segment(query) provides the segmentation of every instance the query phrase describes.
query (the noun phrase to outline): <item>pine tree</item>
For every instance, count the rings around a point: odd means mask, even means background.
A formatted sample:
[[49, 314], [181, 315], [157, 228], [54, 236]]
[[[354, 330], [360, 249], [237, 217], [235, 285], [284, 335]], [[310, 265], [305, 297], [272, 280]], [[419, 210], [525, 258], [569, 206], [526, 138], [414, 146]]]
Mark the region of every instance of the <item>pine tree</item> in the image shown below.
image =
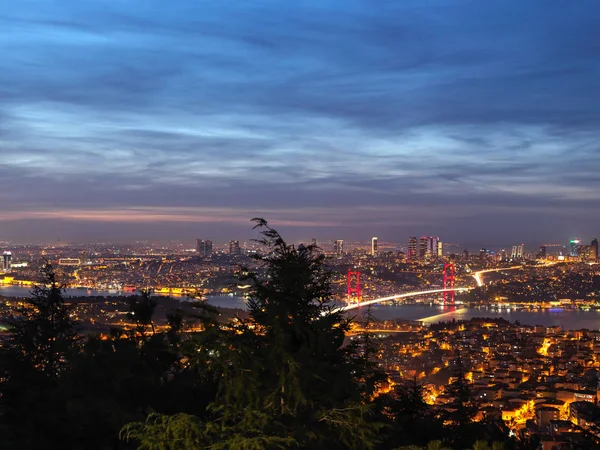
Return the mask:
[[148, 327], [150, 327], [153, 335], [155, 331], [154, 323], [152, 319], [156, 309], [157, 301], [152, 296], [152, 290], [139, 290], [140, 295], [132, 296], [128, 298], [129, 310], [127, 315], [130, 320], [135, 326], [136, 331], [143, 341], [145, 340]]
[[150, 417], [147, 422], [131, 424], [123, 429], [121, 437], [138, 441], [142, 449], [167, 448], [168, 437], [176, 430], [187, 429], [195, 438], [190, 448], [206, 448], [240, 450], [284, 448], [374, 449], [377, 442], [377, 435], [380, 425], [371, 419], [372, 406], [365, 397], [363, 381], [370, 376], [353, 347], [343, 345], [350, 322], [335, 306], [330, 288], [330, 274], [324, 267], [324, 258], [313, 245], [296, 247], [288, 244], [263, 219], [255, 219], [265, 251], [256, 256], [260, 274], [244, 271], [243, 278], [253, 284], [249, 304], [251, 320], [208, 329], [206, 333], [212, 340], [203, 340], [197, 351], [204, 363], [213, 369], [219, 384], [218, 393], [204, 420], [188, 415]]
[[14, 314], [5, 321], [10, 332], [3, 348], [24, 364], [28, 364], [37, 371], [52, 379], [56, 378], [61, 370], [65, 367], [68, 361], [68, 356], [73, 352], [77, 338], [77, 327], [75, 321], [70, 317], [71, 309], [65, 304], [62, 293], [64, 288], [58, 281], [53, 266], [47, 262], [41, 267], [42, 282], [34, 287], [30, 297], [23, 300], [23, 306], [18, 307]]
[[335, 307], [330, 287], [331, 275], [324, 267], [324, 255], [313, 245], [295, 247], [285, 242], [278, 232], [261, 219], [255, 219], [256, 227], [261, 229], [262, 237], [259, 241], [267, 251], [255, 257], [264, 267], [267, 276], [248, 275], [254, 287], [249, 304], [252, 323], [258, 332], [253, 337], [260, 351], [256, 360], [262, 363], [259, 371], [260, 389], [256, 393], [259, 399], [265, 399], [259, 405], [262, 410], [270, 410], [276, 420], [286, 425], [286, 432], [305, 445], [322, 445], [326, 442], [346, 448], [371, 448], [375, 442], [375, 425], [366, 420], [370, 412], [363, 395], [365, 383], [371, 376], [368, 366], [352, 346], [344, 346], [344, 339], [350, 323]]
[[68, 369], [72, 356], [77, 350], [77, 326], [70, 316], [70, 309], [65, 303], [62, 295], [63, 287], [59, 282], [52, 266], [46, 261], [41, 270], [41, 283], [33, 288], [30, 297], [22, 300], [22, 304], [5, 322], [9, 330], [2, 344], [0, 355], [0, 421], [6, 428], [3, 432], [3, 441], [7, 448], [29, 448], [50, 442], [61, 433], [59, 424], [62, 404], [56, 397], [56, 385], [61, 375]]
[[444, 433], [442, 421], [438, 418], [433, 408], [424, 401], [424, 391], [422, 386], [418, 384], [416, 378], [409, 381], [396, 385], [387, 398], [382, 399], [384, 410], [392, 422], [390, 435], [388, 439], [388, 448], [404, 445], [412, 445], [418, 448], [434, 439], [440, 439], [445, 438], [449, 441]]

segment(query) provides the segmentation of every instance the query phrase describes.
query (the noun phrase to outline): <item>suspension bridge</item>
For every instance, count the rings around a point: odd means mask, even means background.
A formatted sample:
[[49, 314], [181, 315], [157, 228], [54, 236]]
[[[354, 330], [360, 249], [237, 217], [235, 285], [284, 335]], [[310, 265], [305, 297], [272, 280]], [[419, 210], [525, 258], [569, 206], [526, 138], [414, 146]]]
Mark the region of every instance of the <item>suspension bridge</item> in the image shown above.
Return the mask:
[[420, 291], [416, 291], [385, 297], [353, 303], [338, 308], [334, 311], [347, 311], [369, 305], [390, 301], [394, 301], [406, 298], [424, 295], [431, 295], [431, 294], [463, 292], [472, 289], [471, 287], [454, 287], [456, 288], [438, 289]]
[[[438, 289], [415, 291], [384, 297], [352, 303], [346, 305], [338, 308], [334, 311], [347, 311], [370, 305], [391, 301], [395, 301], [416, 296], [436, 294], [443, 294], [445, 304], [454, 305], [454, 294], [457, 292], [465, 292], [474, 288], [472, 287], [454, 287], [454, 275], [455, 271], [454, 264], [444, 264], [444, 288]], [[359, 299], [361, 298], [360, 279], [360, 272], [348, 270], [348, 298], [350, 299], [354, 295]], [[486, 269], [475, 272], [471, 275], [475, 280], [478, 287], [483, 286], [483, 280], [482, 275], [486, 273], [506, 271], [511, 270], [522, 269], [523, 265], [509, 267]]]

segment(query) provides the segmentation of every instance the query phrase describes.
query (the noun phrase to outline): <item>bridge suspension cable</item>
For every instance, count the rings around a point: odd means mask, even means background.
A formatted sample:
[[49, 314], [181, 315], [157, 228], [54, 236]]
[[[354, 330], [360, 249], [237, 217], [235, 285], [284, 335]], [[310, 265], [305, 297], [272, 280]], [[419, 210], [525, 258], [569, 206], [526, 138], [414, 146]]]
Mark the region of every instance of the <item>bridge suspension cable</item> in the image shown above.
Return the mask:
[[452, 292], [467, 291], [473, 288], [469, 287], [459, 287], [455, 288], [443, 289], [438, 289], [423, 291], [417, 291], [395, 295], [393, 296], [384, 297], [346, 305], [335, 309], [334, 312], [341, 311], [346, 311], [369, 305], [383, 302], [396, 300], [398, 299], [416, 296], [447, 292], [452, 291]]

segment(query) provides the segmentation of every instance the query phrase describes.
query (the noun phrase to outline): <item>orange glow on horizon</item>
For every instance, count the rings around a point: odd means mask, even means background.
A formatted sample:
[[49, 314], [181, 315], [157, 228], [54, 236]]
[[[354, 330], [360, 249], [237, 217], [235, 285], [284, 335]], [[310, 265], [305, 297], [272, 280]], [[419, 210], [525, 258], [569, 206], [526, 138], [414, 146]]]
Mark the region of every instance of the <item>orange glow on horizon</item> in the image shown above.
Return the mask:
[[[226, 223], [248, 224], [250, 217], [257, 217], [286, 213], [302, 214], [302, 209], [291, 211], [273, 210], [253, 212], [245, 210], [233, 210], [229, 208], [196, 208], [186, 207], [182, 208], [166, 207], [123, 207], [125, 208], [103, 209], [94, 210], [90, 209], [24, 211], [8, 211], [0, 212], [0, 221], [40, 220], [46, 219], [84, 221], [122, 223], [145, 223], [168, 222], [199, 223]], [[338, 226], [341, 224], [331, 221], [311, 221], [288, 219], [273, 219], [268, 222], [273, 225], [286, 226]]]

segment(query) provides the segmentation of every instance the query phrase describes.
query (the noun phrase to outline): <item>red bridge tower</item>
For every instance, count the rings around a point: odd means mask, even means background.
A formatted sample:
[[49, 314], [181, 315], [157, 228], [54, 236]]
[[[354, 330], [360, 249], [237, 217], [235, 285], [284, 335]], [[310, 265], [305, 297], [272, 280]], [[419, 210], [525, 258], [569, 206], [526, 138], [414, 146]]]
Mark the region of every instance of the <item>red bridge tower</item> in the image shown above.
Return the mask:
[[353, 297], [353, 293], [358, 303], [361, 299], [361, 292], [360, 279], [361, 271], [353, 271], [350, 269], [348, 269], [347, 282], [347, 298], [348, 302], [352, 301]]
[[[444, 289], [454, 289], [455, 275], [455, 265], [452, 263], [444, 263]], [[450, 291], [444, 291], [443, 294], [444, 304], [449, 304], [453, 305], [455, 302], [455, 291], [454, 290]]]

